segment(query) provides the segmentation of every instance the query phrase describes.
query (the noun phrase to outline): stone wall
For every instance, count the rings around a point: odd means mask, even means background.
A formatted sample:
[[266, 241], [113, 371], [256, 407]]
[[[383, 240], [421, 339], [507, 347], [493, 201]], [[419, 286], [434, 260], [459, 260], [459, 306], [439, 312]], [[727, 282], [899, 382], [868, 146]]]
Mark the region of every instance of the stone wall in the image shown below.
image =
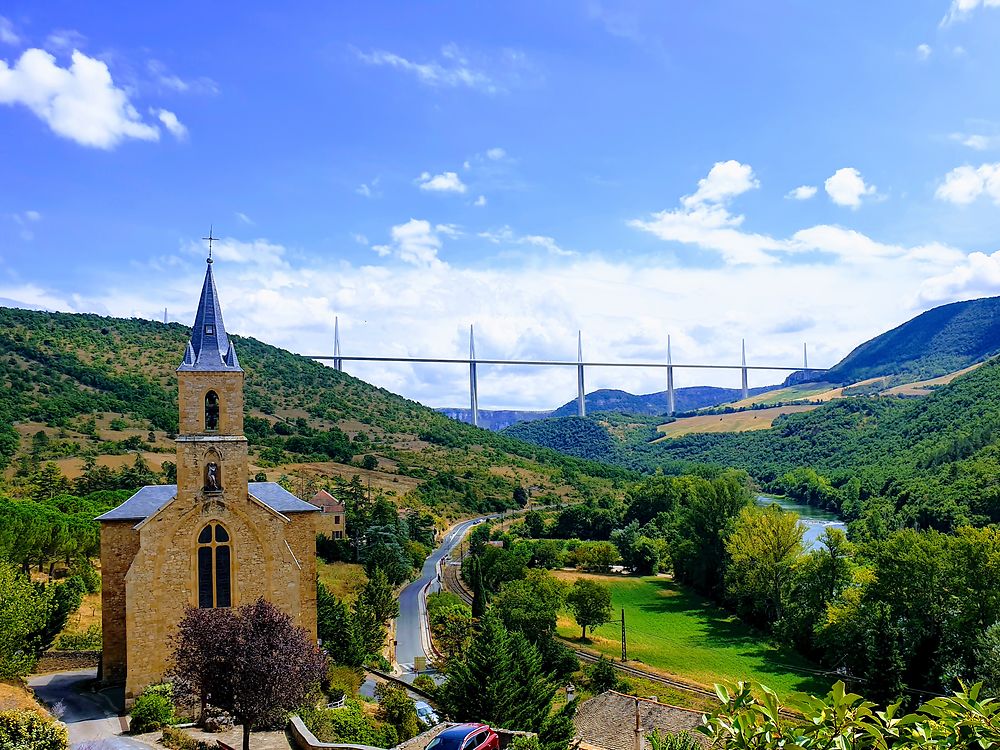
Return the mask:
[[127, 661], [126, 618], [126, 575], [139, 547], [139, 533], [134, 530], [135, 521], [102, 522], [100, 533], [102, 586], [102, 631], [103, 649], [101, 671], [102, 681], [106, 683], [119, 683], [125, 681]]
[[170, 640], [186, 608], [197, 606], [197, 536], [207, 523], [222, 523], [230, 534], [232, 553], [232, 606], [237, 607], [263, 597], [290, 615], [295, 623], [316, 638], [315, 585], [315, 539], [312, 513], [286, 518], [244, 495], [238, 499], [227, 488], [222, 496], [178, 498], [139, 525], [140, 547], [124, 584], [129, 604], [126, 619], [128, 658], [127, 699], [136, 696], [146, 685], [163, 680], [169, 665]]

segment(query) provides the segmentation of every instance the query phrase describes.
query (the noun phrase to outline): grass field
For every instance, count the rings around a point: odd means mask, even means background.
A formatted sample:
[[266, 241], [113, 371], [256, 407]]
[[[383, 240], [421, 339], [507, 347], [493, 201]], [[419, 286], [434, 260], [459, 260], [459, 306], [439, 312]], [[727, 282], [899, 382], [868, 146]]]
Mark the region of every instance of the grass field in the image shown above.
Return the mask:
[[660, 440], [679, 437], [690, 434], [701, 433], [740, 432], [770, 428], [777, 417], [786, 414], [814, 410], [816, 405], [791, 405], [786, 406], [756, 409], [733, 413], [684, 417], [658, 427], [658, 431], [664, 435]]
[[357, 593], [367, 582], [368, 578], [362, 565], [341, 562], [327, 563], [317, 559], [317, 577], [337, 597], [352, 602], [356, 597]]
[[[584, 575], [610, 584], [616, 617], [625, 608], [629, 657], [655, 669], [710, 688], [715, 683], [731, 684], [739, 680], [748, 680], [765, 684], [783, 696], [796, 692], [825, 695], [832, 682], [794, 669], [814, 667], [789, 649], [780, 648], [761, 635], [699, 596], [686, 590], [665, 577], [628, 578], [616, 576], [594, 576], [558, 570], [557, 576], [568, 581]], [[616, 658], [621, 653], [619, 621], [599, 627], [584, 646]], [[581, 631], [567, 614], [559, 618], [558, 633], [577, 642]]]

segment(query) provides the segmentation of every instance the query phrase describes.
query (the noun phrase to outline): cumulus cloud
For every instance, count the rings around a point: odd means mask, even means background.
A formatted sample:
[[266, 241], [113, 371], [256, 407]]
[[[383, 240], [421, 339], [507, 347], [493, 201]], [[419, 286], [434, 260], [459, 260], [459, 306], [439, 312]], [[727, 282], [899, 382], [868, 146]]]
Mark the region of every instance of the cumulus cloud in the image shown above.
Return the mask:
[[77, 51], [72, 52], [72, 62], [69, 68], [61, 68], [51, 54], [43, 50], [33, 48], [24, 52], [13, 67], [0, 59], [0, 104], [23, 104], [47, 124], [54, 133], [88, 147], [110, 150], [126, 139], [154, 141], [159, 139], [159, 128], [145, 122], [131, 103], [125, 90], [116, 86], [105, 63]]
[[454, 236], [457, 232], [455, 228], [449, 225], [432, 225], [428, 220], [412, 219], [402, 224], [393, 226], [390, 232], [392, 243], [384, 245], [375, 245], [371, 247], [380, 257], [394, 256], [406, 263], [416, 266], [433, 269], [440, 268], [446, 265], [437, 257], [442, 245], [441, 235]]
[[467, 187], [461, 180], [456, 172], [447, 171], [437, 175], [432, 175], [428, 172], [422, 173], [417, 181], [421, 190], [435, 192], [451, 192], [463, 194], [467, 191]]
[[1000, 250], [991, 254], [976, 252], [970, 254], [948, 271], [928, 279], [921, 284], [918, 296], [920, 303], [928, 304], [1000, 294]]
[[473, 203], [474, 206], [478, 207], [482, 207], [487, 205], [487, 198], [483, 195], [479, 195]]
[[86, 37], [81, 33], [75, 30], [69, 29], [59, 29], [49, 34], [45, 40], [45, 47], [50, 50], [62, 53], [66, 53], [78, 49], [82, 49], [86, 43]]
[[0, 16], [0, 43], [11, 45], [16, 45], [20, 44], [21, 40], [14, 27], [13, 23], [5, 17]]
[[928, 60], [932, 53], [932, 49], [926, 42], [921, 44], [916, 47], [916, 52], [918, 59], [923, 60]]
[[[628, 222], [630, 226], [650, 233], [664, 240], [682, 243], [720, 254], [727, 263], [734, 265], [774, 265], [787, 256], [817, 253], [838, 258], [851, 263], [865, 263], [882, 258], [904, 258], [924, 265], [952, 262], [960, 253], [949, 246], [934, 244], [910, 247], [880, 243], [857, 231], [831, 225], [820, 225], [799, 230], [786, 239], [743, 230], [744, 216], [732, 214], [727, 205], [731, 198], [759, 185], [749, 165], [734, 162], [716, 164], [707, 178], [700, 180], [696, 193], [681, 199], [682, 208], [654, 213], [649, 219], [634, 219]], [[857, 185], [846, 187], [836, 183], [832, 189], [842, 199], [858, 193]], [[873, 192], [874, 188], [862, 187], [859, 192], [867, 194]]]
[[487, 150], [486, 155], [488, 159], [496, 161], [503, 160], [507, 155], [505, 149], [499, 147], [495, 147]]
[[180, 122], [175, 113], [164, 109], [155, 109], [151, 112], [155, 114], [167, 130], [178, 140], [185, 140], [188, 135], [188, 129]]
[[531, 246], [541, 248], [547, 251], [550, 255], [558, 257], [570, 257], [578, 254], [573, 251], [562, 248], [553, 237], [541, 235], [518, 235], [510, 226], [505, 226], [500, 229], [480, 232], [478, 236], [496, 245], [517, 246]]
[[488, 93], [497, 93], [501, 87], [487, 72], [472, 65], [466, 55], [454, 44], [442, 47], [439, 60], [417, 62], [395, 53], [383, 50], [374, 50], [370, 52], [356, 51], [357, 58], [368, 65], [390, 67], [413, 75], [422, 83], [429, 86], [449, 88], [462, 87], [478, 90]]
[[852, 167], [840, 168], [824, 182], [824, 188], [833, 202], [838, 205], [856, 208], [860, 206], [863, 198], [867, 196], [872, 196], [876, 194], [876, 186], [866, 184], [859, 170]]
[[380, 181], [380, 177], [376, 177], [368, 183], [363, 183], [355, 188], [354, 192], [357, 194], [367, 198], [378, 197], [381, 195], [377, 192], [377, 188]]
[[1000, 0], [952, 0], [949, 10], [941, 22], [941, 26], [946, 26], [954, 22], [968, 18], [970, 14], [978, 8], [1000, 7]]
[[817, 192], [817, 188], [815, 186], [803, 185], [795, 188], [786, 195], [786, 198], [802, 201], [808, 200], [814, 197]]
[[967, 165], [956, 168], [949, 172], [937, 189], [935, 195], [938, 199], [955, 204], [962, 205], [971, 203], [981, 196], [985, 195], [991, 198], [996, 204], [1000, 205], [1000, 162], [995, 163], [985, 163], [977, 167]]

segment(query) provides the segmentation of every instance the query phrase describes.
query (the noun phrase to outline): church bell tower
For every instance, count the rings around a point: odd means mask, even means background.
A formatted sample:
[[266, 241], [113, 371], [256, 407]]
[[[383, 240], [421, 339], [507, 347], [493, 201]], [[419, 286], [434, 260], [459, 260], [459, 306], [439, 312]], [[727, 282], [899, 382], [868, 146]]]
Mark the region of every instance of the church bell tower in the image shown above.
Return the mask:
[[245, 376], [226, 332], [213, 274], [213, 261], [210, 252], [197, 313], [183, 360], [178, 369], [179, 434], [176, 440], [177, 466], [177, 497], [179, 501], [190, 500], [232, 502], [246, 499], [248, 494], [248, 456], [247, 441], [243, 434], [244, 397], [243, 390]]

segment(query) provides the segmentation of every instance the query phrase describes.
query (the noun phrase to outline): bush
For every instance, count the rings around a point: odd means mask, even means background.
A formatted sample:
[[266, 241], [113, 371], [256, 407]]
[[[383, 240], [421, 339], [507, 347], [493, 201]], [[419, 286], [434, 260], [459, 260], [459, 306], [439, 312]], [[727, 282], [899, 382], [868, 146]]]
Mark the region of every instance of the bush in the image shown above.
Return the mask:
[[184, 731], [173, 727], [168, 726], [163, 728], [161, 738], [161, 742], [164, 746], [173, 750], [198, 750], [198, 742]]
[[92, 624], [86, 631], [74, 633], [63, 633], [58, 636], [52, 645], [54, 649], [60, 651], [89, 651], [100, 650], [102, 647], [102, 634], [101, 627], [96, 624]]
[[0, 712], [0, 748], [7, 750], [65, 750], [68, 746], [68, 735], [66, 726], [32, 711]]
[[425, 674], [420, 674], [413, 680], [413, 686], [432, 696], [434, 695], [437, 688], [437, 685], [429, 675]]
[[531, 734], [517, 735], [513, 738], [508, 746], [508, 750], [540, 750], [541, 746], [537, 735]]
[[356, 695], [363, 681], [363, 674], [361, 670], [350, 666], [331, 664], [327, 672], [327, 691], [331, 699], [335, 700], [342, 696], [351, 697]]
[[170, 685], [154, 685], [147, 688], [136, 700], [130, 713], [131, 718], [130, 727], [131, 734], [140, 734], [160, 729], [174, 720], [174, 705], [172, 699], [172, 689]]
[[399, 741], [395, 728], [377, 720], [366, 713], [360, 701], [349, 698], [342, 709], [304, 709], [300, 715], [307, 727], [321, 742], [342, 743], [354, 743], [386, 748], [394, 747]]

